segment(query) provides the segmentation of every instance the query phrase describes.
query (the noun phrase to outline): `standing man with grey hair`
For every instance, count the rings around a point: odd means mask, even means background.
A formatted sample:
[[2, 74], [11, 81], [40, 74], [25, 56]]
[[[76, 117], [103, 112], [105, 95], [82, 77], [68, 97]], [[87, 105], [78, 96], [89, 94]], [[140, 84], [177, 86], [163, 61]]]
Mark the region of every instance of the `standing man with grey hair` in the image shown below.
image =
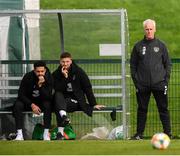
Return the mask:
[[131, 138], [135, 140], [139, 140], [143, 139], [143, 134], [145, 127], [147, 117], [148, 105], [151, 94], [152, 93], [155, 99], [157, 106], [161, 122], [162, 122], [164, 132], [170, 137], [172, 136], [171, 133], [170, 118], [168, 108], [168, 98], [167, 94], [168, 84], [170, 77], [171, 65], [171, 61], [169, 57], [167, 48], [165, 44], [160, 40], [155, 37], [156, 28], [156, 24], [154, 20], [148, 19], [143, 22], [144, 31], [145, 35], [143, 39], [135, 44], [131, 55], [130, 64], [131, 74], [134, 84], [136, 88], [136, 94], [138, 106], [137, 115], [137, 130], [136, 134]]

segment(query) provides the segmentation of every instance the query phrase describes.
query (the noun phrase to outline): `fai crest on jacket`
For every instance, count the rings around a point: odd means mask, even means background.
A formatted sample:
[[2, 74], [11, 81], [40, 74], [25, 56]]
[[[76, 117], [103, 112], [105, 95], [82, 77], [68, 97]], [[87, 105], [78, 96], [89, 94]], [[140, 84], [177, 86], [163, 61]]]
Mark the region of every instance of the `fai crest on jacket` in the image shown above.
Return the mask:
[[154, 47], [154, 52], [159, 52], [159, 47]]

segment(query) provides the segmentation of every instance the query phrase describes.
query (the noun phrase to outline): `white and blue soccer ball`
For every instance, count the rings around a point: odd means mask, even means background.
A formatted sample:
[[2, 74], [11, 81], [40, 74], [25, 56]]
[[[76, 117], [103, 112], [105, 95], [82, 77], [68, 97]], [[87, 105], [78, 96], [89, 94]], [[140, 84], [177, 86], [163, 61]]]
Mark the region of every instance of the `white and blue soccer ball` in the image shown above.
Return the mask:
[[164, 133], [158, 133], [154, 134], [151, 140], [151, 145], [152, 143], [153, 148], [158, 149], [167, 149], [170, 143], [170, 139], [168, 135]]

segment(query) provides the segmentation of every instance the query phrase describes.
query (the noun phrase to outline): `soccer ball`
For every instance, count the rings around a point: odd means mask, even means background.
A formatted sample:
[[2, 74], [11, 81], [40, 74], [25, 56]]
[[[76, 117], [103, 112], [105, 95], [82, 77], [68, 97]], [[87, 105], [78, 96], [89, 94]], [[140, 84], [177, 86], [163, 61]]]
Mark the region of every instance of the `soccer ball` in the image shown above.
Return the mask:
[[165, 149], [169, 146], [170, 142], [170, 140], [169, 136], [164, 133], [157, 133], [155, 134], [154, 134], [151, 140], [151, 145], [152, 143], [153, 148], [158, 149]]

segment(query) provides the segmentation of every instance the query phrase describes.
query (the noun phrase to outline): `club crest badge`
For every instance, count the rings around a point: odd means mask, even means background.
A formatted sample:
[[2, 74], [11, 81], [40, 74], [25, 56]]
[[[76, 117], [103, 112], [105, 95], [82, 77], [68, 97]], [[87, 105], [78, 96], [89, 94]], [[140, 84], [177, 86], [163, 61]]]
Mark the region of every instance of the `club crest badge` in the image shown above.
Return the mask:
[[159, 52], [159, 47], [154, 47], [154, 52], [157, 52], [155, 53]]

